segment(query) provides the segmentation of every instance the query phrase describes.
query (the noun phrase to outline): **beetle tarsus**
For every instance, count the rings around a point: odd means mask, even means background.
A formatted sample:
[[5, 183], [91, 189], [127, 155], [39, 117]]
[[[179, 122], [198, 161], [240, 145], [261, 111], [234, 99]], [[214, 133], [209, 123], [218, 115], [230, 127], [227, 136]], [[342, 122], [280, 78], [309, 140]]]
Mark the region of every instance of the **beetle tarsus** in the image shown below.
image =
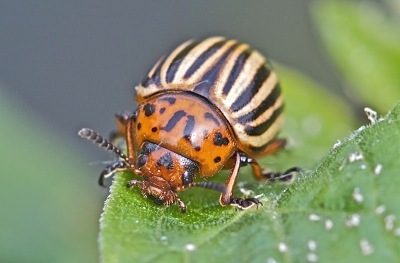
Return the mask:
[[177, 201], [179, 204], [180, 209], [183, 214], [186, 212], [186, 207], [183, 201], [178, 198]]
[[302, 169], [298, 167], [293, 167], [289, 169], [282, 173], [275, 173], [273, 172], [263, 173], [263, 177], [266, 178], [267, 181], [273, 181], [278, 180], [282, 182], [292, 182], [294, 177], [294, 175], [293, 174], [297, 172], [302, 172]]
[[254, 206], [255, 205], [258, 210], [258, 205], [263, 205], [262, 201], [261, 203], [257, 198], [244, 198], [246, 199], [241, 198], [237, 198], [233, 197], [230, 204], [231, 206], [235, 206], [237, 210], [246, 210]]
[[112, 163], [105, 168], [100, 175], [98, 183], [102, 188], [106, 188], [106, 186], [104, 183], [104, 178], [107, 178], [111, 176], [117, 171], [119, 171], [124, 170], [128, 168], [128, 165], [123, 161], [119, 161]]

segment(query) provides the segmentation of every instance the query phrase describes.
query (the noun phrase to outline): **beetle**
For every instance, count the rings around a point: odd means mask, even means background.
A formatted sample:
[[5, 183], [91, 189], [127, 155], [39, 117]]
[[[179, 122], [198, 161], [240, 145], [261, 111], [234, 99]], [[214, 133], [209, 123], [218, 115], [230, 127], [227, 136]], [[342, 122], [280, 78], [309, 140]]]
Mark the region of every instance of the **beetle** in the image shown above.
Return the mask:
[[[257, 198], [237, 198], [232, 195], [241, 166], [250, 164], [254, 176], [258, 181], [275, 180], [291, 180], [292, 173], [301, 171], [296, 166], [283, 173], [265, 172], [255, 159], [272, 153], [284, 147], [286, 140], [276, 138], [283, 121], [283, 111], [284, 103], [277, 75], [269, 61], [257, 51], [251, 48], [248, 44], [220, 37], [211, 37], [203, 40], [190, 40], [177, 47], [173, 52], [159, 60], [135, 89], [138, 108], [132, 113], [125, 112], [116, 114], [117, 129], [111, 138], [122, 137], [126, 139], [127, 155], [95, 131], [85, 128], [78, 132], [81, 137], [88, 139], [117, 154], [121, 158], [106, 167], [100, 175], [99, 184], [104, 187], [103, 180], [119, 170], [130, 170], [144, 180], [131, 180], [126, 187], [139, 186], [143, 195], [152, 198], [157, 204], [170, 205], [177, 202], [183, 214], [186, 210], [186, 206], [176, 193], [192, 187], [199, 187], [216, 190], [221, 193], [219, 201], [222, 206], [232, 205], [244, 209], [262, 204]], [[222, 169], [232, 169], [225, 184], [209, 181], [194, 182], [197, 174], [202, 178], [210, 178]]]

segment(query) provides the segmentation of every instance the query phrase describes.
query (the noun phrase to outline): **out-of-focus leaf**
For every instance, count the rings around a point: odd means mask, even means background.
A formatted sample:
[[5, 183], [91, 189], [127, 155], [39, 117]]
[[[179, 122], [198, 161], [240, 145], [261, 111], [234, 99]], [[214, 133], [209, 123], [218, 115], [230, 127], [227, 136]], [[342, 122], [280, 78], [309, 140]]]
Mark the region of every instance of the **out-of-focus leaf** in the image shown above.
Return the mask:
[[96, 238], [98, 229], [97, 218], [101, 208], [100, 196], [88, 174], [90, 170], [84, 163], [78, 164], [72, 147], [44, 128], [40, 121], [31, 117], [27, 110], [4, 94], [0, 87], [0, 117], [1, 151], [0, 218], [0, 262], [98, 262]]
[[379, 5], [370, 1], [334, 1], [315, 1], [312, 9], [315, 19], [315, 24], [330, 55], [337, 67], [355, 89], [356, 94], [370, 107], [374, 108], [385, 114], [400, 98], [400, 21], [392, 16]]

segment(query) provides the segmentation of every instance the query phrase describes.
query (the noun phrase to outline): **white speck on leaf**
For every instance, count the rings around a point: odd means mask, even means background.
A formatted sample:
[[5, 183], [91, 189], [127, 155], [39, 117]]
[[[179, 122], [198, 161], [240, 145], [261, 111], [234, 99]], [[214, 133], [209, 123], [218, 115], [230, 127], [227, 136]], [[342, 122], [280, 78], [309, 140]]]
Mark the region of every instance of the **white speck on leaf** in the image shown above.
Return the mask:
[[185, 250], [189, 251], [193, 251], [196, 250], [196, 246], [193, 244], [186, 244], [185, 246]]
[[363, 195], [360, 192], [359, 188], [357, 186], [354, 190], [352, 195], [354, 199], [357, 203], [362, 203], [364, 199]]
[[278, 248], [280, 252], [287, 252], [288, 250], [288, 248], [286, 244], [282, 242], [280, 244], [279, 242]]
[[377, 119], [377, 112], [367, 107], [366, 108], [365, 106], [364, 111], [371, 123], [372, 124], [376, 123]]
[[376, 165], [376, 166], [374, 170], [375, 175], [379, 175], [381, 173], [382, 169], [382, 165], [380, 164]]
[[393, 229], [394, 225], [394, 220], [397, 218], [393, 215], [389, 215], [384, 218], [385, 224], [385, 228], [387, 231], [391, 231]]
[[349, 155], [348, 159], [350, 163], [360, 160], [364, 159], [363, 158], [363, 157], [362, 153], [353, 153]]
[[364, 238], [360, 240], [360, 245], [361, 251], [363, 255], [369, 255], [374, 252], [374, 248], [372, 246], [368, 241], [368, 240]]
[[382, 205], [378, 206], [375, 210], [375, 213], [379, 215], [385, 212], [386, 208], [384, 205]]
[[352, 214], [346, 222], [346, 226], [350, 227], [354, 227], [359, 225], [360, 223], [360, 215], [358, 214]]
[[268, 258], [267, 261], [267, 263], [277, 263], [277, 261], [273, 258]]
[[318, 260], [318, 258], [316, 254], [312, 253], [308, 253], [307, 256], [307, 260], [310, 262], [317, 262]]
[[333, 146], [334, 149], [339, 146], [341, 145], [341, 141], [339, 139]]
[[309, 216], [309, 220], [312, 221], [319, 221], [320, 220], [320, 216], [319, 216], [315, 214], [310, 214]]
[[239, 189], [242, 193], [244, 195], [247, 197], [253, 195], [254, 193], [252, 190], [243, 188], [239, 188]]
[[394, 230], [394, 235], [396, 236], [400, 236], [400, 228], [398, 228]]
[[313, 240], [309, 240], [307, 244], [308, 247], [310, 251], [314, 251], [316, 249], [317, 245], [315, 241]]
[[325, 229], [329, 231], [330, 230], [333, 228], [333, 223], [330, 219], [326, 219], [324, 225], [325, 223]]

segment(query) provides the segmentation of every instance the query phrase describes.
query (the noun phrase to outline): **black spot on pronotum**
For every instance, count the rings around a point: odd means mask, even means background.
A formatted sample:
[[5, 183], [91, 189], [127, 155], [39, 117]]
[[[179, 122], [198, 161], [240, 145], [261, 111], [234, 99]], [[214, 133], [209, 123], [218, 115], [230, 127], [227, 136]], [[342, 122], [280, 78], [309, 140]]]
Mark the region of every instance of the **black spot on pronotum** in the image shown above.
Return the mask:
[[163, 114], [165, 112], [165, 108], [163, 107], [162, 107], [159, 112], [161, 114]]
[[151, 130], [152, 132], [156, 132], [158, 130], [157, 127], [153, 127]]
[[214, 159], [214, 163], [219, 163], [221, 161], [221, 157], [219, 156], [215, 158]]
[[220, 125], [219, 121], [210, 113], [208, 112], [204, 114], [204, 116], [207, 120], [208, 119], [212, 120], [215, 124], [219, 126]]
[[176, 101], [176, 99], [172, 97], [163, 97], [158, 100], [160, 101], [165, 101], [169, 102], [169, 104], [173, 105]]
[[148, 156], [144, 154], [140, 154], [138, 157], [137, 164], [138, 168], [142, 167], [143, 166], [144, 166], [148, 159]]
[[137, 129], [140, 130], [141, 128], [141, 123], [138, 123], [137, 125]]
[[223, 136], [220, 132], [216, 132], [218, 133], [215, 133], [215, 136], [213, 140], [214, 144], [218, 146], [227, 145], [229, 144], [229, 139], [227, 137], [223, 137]]
[[143, 108], [145, 112], [145, 116], [149, 117], [150, 116], [154, 113], [155, 109], [155, 105], [153, 104], [151, 104], [147, 103]]
[[174, 167], [173, 162], [171, 155], [171, 153], [167, 153], [162, 156], [161, 156], [157, 162], [158, 167], [159, 166], [164, 166], [168, 168], [166, 169], [173, 170]]
[[199, 146], [197, 146], [193, 148], [197, 151], [200, 151], [201, 147]]

